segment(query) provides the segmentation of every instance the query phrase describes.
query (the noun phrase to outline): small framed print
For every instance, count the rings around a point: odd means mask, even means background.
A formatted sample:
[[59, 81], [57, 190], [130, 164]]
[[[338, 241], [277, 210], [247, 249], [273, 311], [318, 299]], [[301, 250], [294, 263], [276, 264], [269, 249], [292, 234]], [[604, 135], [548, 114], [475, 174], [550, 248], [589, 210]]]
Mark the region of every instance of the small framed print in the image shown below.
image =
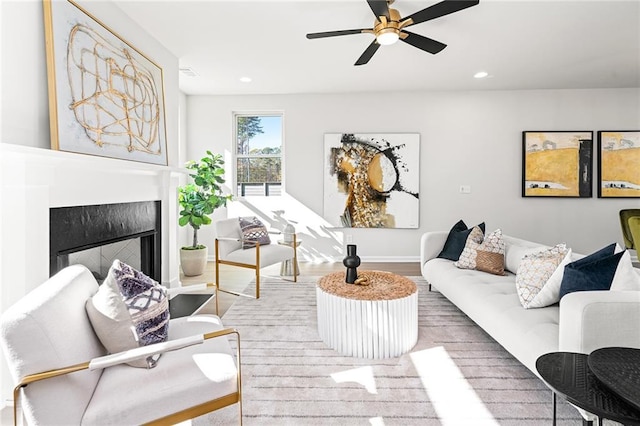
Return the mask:
[[588, 198], [592, 197], [592, 162], [593, 132], [589, 131], [524, 131], [522, 140], [523, 146], [522, 197], [567, 197]]
[[598, 198], [640, 198], [640, 131], [598, 131]]

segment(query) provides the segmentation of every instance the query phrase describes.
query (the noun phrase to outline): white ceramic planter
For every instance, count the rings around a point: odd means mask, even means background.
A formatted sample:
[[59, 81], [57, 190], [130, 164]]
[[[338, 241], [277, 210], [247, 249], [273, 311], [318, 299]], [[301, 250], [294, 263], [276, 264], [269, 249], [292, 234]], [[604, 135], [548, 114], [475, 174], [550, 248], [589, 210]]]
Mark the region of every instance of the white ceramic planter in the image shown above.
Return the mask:
[[202, 249], [189, 250], [181, 248], [180, 252], [180, 261], [183, 272], [185, 276], [195, 276], [202, 275], [207, 264], [208, 250], [206, 246]]

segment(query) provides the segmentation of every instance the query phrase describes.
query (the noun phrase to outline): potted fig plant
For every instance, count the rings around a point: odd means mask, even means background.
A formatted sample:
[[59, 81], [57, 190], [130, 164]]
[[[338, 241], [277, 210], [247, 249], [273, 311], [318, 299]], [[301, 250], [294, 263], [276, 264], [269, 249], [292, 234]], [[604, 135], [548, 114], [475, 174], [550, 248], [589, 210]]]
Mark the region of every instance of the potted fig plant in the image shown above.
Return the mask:
[[211, 224], [210, 216], [217, 208], [226, 206], [227, 201], [231, 199], [231, 195], [224, 195], [222, 187], [224, 183], [224, 161], [221, 154], [214, 154], [210, 151], [206, 151], [207, 155], [198, 162], [190, 161], [186, 163], [186, 168], [193, 172], [189, 174], [193, 182], [178, 188], [178, 202], [181, 208], [178, 222], [180, 226], [190, 225], [193, 231], [192, 244], [181, 248], [180, 256], [183, 273], [188, 276], [202, 275], [207, 262], [208, 248], [198, 242], [198, 231], [201, 226]]

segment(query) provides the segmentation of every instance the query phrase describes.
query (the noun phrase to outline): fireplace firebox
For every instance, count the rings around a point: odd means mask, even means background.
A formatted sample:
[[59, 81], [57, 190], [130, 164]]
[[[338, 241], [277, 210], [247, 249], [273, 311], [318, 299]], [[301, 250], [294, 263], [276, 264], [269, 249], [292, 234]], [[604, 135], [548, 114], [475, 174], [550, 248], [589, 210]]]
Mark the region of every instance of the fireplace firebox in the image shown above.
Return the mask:
[[145, 201], [139, 202], [50, 208], [50, 275], [54, 275], [58, 271], [69, 265], [69, 258], [71, 254], [86, 250], [109, 245], [128, 240], [136, 240], [136, 246], [140, 246], [139, 266], [141, 271], [157, 281], [161, 280], [161, 201]]

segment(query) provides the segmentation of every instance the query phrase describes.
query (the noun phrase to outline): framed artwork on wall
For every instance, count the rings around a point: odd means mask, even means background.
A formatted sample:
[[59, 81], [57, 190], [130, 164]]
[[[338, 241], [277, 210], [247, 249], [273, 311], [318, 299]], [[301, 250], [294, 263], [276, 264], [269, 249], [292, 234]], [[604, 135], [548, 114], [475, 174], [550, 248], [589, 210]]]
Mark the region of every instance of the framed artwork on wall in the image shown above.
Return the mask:
[[356, 133], [329, 133], [324, 136], [325, 173], [324, 178], [324, 218], [334, 227], [357, 228], [413, 228], [419, 228], [419, 154], [420, 138], [418, 133], [392, 133], [388, 134]]
[[71, 0], [58, 1], [44, 0], [44, 6], [51, 140], [51, 149], [163, 165], [167, 164], [163, 74], [163, 69]]
[[640, 131], [598, 131], [598, 198], [635, 198], [640, 197]]
[[572, 197], [587, 198], [592, 196], [592, 164], [593, 132], [589, 131], [524, 131], [522, 139], [523, 147], [522, 197]]

